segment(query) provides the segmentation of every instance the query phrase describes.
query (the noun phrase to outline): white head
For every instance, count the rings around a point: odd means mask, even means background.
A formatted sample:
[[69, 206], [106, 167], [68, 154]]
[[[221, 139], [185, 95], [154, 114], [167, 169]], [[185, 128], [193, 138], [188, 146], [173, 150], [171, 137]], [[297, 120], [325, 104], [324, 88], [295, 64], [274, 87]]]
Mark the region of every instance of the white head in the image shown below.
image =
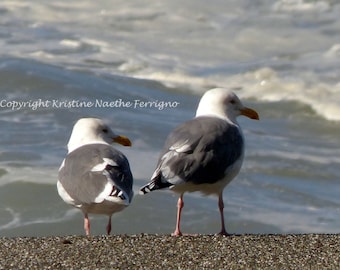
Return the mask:
[[257, 112], [252, 109], [248, 108], [243, 105], [238, 97], [230, 90], [223, 88], [215, 88], [206, 92], [202, 97], [199, 103], [196, 113], [196, 117], [201, 116], [213, 116], [229, 120], [234, 123], [237, 123], [236, 118], [237, 116], [242, 115], [249, 117], [249, 118], [258, 120], [259, 118]]
[[76, 123], [73, 128], [68, 144], [68, 153], [83, 145], [88, 144], [95, 143], [112, 144], [114, 141], [125, 146], [131, 146], [131, 142], [128, 138], [124, 136], [120, 136], [116, 134], [101, 120], [97, 118], [80, 118]]

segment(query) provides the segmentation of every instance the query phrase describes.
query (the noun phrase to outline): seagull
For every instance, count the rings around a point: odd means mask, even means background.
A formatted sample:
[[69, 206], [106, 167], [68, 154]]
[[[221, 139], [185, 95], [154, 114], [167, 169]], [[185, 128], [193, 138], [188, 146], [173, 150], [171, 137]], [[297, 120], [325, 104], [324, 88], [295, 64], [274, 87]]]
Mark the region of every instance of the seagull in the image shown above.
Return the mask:
[[88, 214], [98, 214], [109, 215], [109, 220], [105, 230], [109, 235], [111, 231], [111, 218], [112, 214], [122, 210], [131, 203], [133, 196], [133, 178], [127, 158], [119, 151], [110, 145], [115, 142], [125, 146], [131, 146], [130, 140], [126, 137], [117, 135], [101, 120], [97, 118], [81, 118], [76, 123], [73, 128], [67, 147], [69, 152], [61, 165], [58, 175], [57, 189], [60, 196], [66, 203], [80, 209], [84, 215], [84, 227], [86, 235], [90, 236], [90, 222]]
[[214, 194], [218, 196], [218, 204], [221, 221], [221, 228], [220, 235], [228, 235], [225, 226], [223, 208], [224, 210], [223, 191], [226, 185], [239, 173], [244, 157], [244, 141], [242, 132], [236, 118], [241, 115], [247, 116], [249, 118], [259, 120], [259, 115], [255, 110], [245, 107], [235, 93], [225, 88], [215, 88], [208, 91], [202, 96], [197, 109], [195, 118], [183, 123], [173, 130], [167, 138], [156, 168], [151, 178], [151, 181], [140, 189], [140, 194], [145, 194], [155, 190], [167, 188], [179, 194], [176, 228], [172, 236], [178, 236], [183, 235], [180, 228], [181, 214], [184, 205], [183, 196], [185, 192], [194, 192], [198, 191], [206, 195]]

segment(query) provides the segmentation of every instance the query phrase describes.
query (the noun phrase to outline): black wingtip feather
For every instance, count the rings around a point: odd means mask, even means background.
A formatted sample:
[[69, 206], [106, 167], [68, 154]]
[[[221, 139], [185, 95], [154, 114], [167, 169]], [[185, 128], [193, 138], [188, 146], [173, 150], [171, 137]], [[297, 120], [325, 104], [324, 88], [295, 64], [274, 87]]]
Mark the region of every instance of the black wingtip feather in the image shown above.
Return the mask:
[[167, 188], [171, 186], [172, 186], [172, 184], [168, 182], [165, 182], [165, 183], [161, 181], [160, 177], [158, 177], [147, 184], [140, 188], [139, 194], [143, 195], [152, 191], [160, 189]]

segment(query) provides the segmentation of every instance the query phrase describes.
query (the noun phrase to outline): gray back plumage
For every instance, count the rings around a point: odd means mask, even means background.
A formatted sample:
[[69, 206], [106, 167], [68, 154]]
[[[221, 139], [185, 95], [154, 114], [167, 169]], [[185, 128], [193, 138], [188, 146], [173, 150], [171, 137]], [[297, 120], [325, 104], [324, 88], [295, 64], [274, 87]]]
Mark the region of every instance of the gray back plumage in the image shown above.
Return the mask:
[[[132, 188], [133, 178], [127, 158], [119, 151], [108, 145], [102, 144], [90, 144], [82, 146], [68, 154], [64, 161], [64, 165], [59, 172], [59, 180], [70, 196], [78, 203], [93, 203], [97, 195], [102, 192], [108, 180], [113, 181], [115, 185], [128, 194], [131, 201], [133, 193]], [[90, 171], [97, 165], [103, 163], [104, 158], [112, 160], [115, 165], [107, 165], [103, 171]]]
[[195, 184], [208, 183], [215, 183], [223, 177], [227, 167], [231, 165], [243, 155], [243, 138], [238, 126], [229, 123], [219, 118], [202, 116], [192, 119], [177, 127], [168, 137], [160, 157], [156, 172], [155, 178], [160, 178], [164, 184], [165, 180], [171, 184], [176, 184], [176, 180], [171, 181], [177, 177], [182, 181], [191, 182]]

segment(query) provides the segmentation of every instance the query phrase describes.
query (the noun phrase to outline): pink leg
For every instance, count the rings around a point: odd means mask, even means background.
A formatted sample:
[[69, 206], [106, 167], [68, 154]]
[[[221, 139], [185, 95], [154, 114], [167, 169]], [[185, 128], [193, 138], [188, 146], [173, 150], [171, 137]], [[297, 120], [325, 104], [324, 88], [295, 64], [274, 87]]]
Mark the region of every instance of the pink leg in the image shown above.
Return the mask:
[[181, 236], [182, 234], [182, 232], [180, 230], [180, 225], [181, 215], [182, 209], [184, 205], [183, 198], [183, 194], [181, 194], [178, 200], [177, 206], [178, 208], [177, 214], [177, 218], [176, 227], [174, 233], [172, 233], [172, 236]]
[[221, 219], [221, 231], [217, 234], [220, 235], [229, 235], [226, 230], [225, 228], [224, 215], [224, 211], [223, 213], [224, 207], [223, 196], [223, 192], [222, 192], [220, 193], [219, 194], [218, 199], [218, 203]]
[[111, 216], [109, 216], [108, 225], [107, 223], [106, 230], [108, 235], [110, 235], [111, 229]]
[[88, 215], [86, 212], [84, 215], [84, 228], [86, 235], [86, 236], [90, 236], [90, 222], [88, 216]]

